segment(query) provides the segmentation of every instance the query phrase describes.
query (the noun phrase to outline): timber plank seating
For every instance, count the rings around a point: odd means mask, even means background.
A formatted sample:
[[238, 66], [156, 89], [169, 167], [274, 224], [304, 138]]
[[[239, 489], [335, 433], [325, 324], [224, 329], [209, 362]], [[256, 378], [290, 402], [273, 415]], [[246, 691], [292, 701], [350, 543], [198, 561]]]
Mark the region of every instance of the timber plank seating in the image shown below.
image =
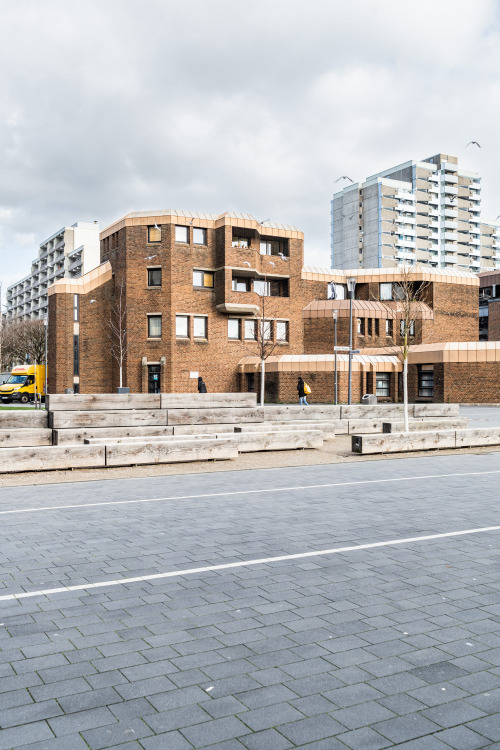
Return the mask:
[[54, 446], [11, 448], [1, 448], [0, 453], [0, 473], [67, 469], [105, 467], [105, 446], [80, 445], [78, 446]]
[[53, 440], [52, 430], [48, 428], [0, 429], [0, 448], [19, 447], [50, 446]]
[[[409, 420], [409, 425], [410, 431], [423, 431], [449, 429], [460, 429], [467, 428], [468, 424], [468, 418], [463, 418], [444, 417], [440, 419], [431, 420], [427, 419], [423, 420], [418, 419]], [[387, 433], [404, 432], [404, 421], [389, 421], [391, 422], [382, 421], [382, 432]]]
[[352, 436], [352, 452], [366, 454], [404, 452], [413, 451], [471, 447], [477, 447], [487, 445], [500, 445], [500, 428], [478, 428], [423, 431], [419, 431], [408, 433], [388, 433], [373, 435], [362, 435]]
[[0, 429], [18, 429], [45, 428], [49, 427], [48, 416], [48, 411], [40, 410], [22, 409], [24, 410], [10, 410], [0, 411]]
[[94, 411], [61, 411], [49, 412], [50, 418], [50, 426], [54, 429], [68, 428], [111, 427], [156, 426], [167, 426], [167, 411], [156, 409], [146, 409], [124, 410]]
[[110, 439], [125, 437], [131, 437], [138, 439], [154, 436], [168, 436], [173, 434], [174, 427], [162, 426], [141, 426], [132, 427], [90, 427], [74, 429], [68, 428], [53, 429], [53, 445], [74, 444], [82, 444], [86, 438], [100, 438], [102, 437]]
[[122, 466], [140, 464], [174, 463], [181, 462], [231, 459], [238, 457], [238, 447], [232, 438], [208, 439], [204, 438], [184, 440], [176, 443], [160, 441], [156, 443], [150, 442], [139, 442], [127, 444], [109, 444], [101, 448], [105, 453], [106, 466]]

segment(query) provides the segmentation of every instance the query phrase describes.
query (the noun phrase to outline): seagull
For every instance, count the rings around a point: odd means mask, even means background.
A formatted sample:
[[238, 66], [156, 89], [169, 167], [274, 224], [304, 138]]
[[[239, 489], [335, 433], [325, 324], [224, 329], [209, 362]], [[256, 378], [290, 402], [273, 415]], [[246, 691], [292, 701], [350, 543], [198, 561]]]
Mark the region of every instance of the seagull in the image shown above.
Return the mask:
[[155, 255], [148, 256], [143, 259], [147, 260], [151, 260], [157, 257], [156, 253]]
[[496, 221], [500, 218], [500, 214], [496, 217], [495, 221]]
[[342, 176], [335, 180], [335, 184], [336, 183], [342, 180], [348, 180], [352, 183], [354, 183], [354, 179], [353, 181], [349, 176]]
[[259, 221], [259, 224], [262, 225], [272, 220], [269, 218], [262, 221]]
[[242, 263], [244, 264], [242, 265], [247, 265], [250, 269], [251, 265], [248, 261], [246, 261]]
[[157, 224], [155, 221], [154, 228], [157, 230], [161, 232], [160, 226], [159, 228]]
[[471, 141], [467, 144], [466, 148], [467, 147], [470, 145], [475, 145], [480, 148], [481, 148], [481, 145], [476, 141]]
[[344, 218], [348, 218], [349, 222], [350, 221], [356, 216], [356, 214], [352, 214], [351, 216], [348, 216], [344, 214], [342, 214], [343, 219]]
[[280, 258], [285, 261], [287, 261], [290, 259], [282, 253], [279, 253]]
[[98, 301], [95, 299], [91, 299], [90, 302], [90, 304], [92, 304]]

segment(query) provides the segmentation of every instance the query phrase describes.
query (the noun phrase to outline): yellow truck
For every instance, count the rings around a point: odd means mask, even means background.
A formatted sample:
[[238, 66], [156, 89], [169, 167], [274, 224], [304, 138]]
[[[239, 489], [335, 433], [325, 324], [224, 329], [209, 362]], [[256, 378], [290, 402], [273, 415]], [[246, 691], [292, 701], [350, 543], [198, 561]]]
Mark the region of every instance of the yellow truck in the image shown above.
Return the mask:
[[45, 390], [45, 366], [41, 365], [26, 365], [13, 367], [9, 378], [4, 384], [0, 386], [0, 398], [3, 403], [9, 403], [15, 401], [20, 402], [24, 404], [34, 400], [35, 394], [44, 396]]

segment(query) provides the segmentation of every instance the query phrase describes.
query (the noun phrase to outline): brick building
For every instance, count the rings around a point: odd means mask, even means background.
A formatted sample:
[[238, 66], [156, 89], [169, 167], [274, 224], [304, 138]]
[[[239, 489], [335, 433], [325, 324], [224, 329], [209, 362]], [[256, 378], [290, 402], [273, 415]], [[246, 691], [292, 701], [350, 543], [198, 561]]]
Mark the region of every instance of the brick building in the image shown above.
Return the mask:
[[500, 271], [491, 271], [479, 274], [480, 287], [479, 290], [479, 334], [480, 340], [500, 341]]
[[[127, 348], [122, 360], [123, 382], [134, 392], [196, 392], [198, 374], [203, 377], [210, 392], [258, 390], [261, 348], [266, 353], [266, 396], [268, 400], [295, 401], [297, 376], [301, 374], [310, 382], [316, 402], [333, 400], [333, 311], [338, 315], [338, 345], [348, 344], [349, 316], [346, 282], [351, 272], [303, 267], [303, 235], [296, 227], [256, 222], [250, 215], [226, 213], [219, 216], [173, 211], [131, 213], [101, 232], [101, 265], [79, 279], [62, 279], [49, 289], [49, 392], [60, 392], [69, 387], [86, 393], [114, 391], [119, 383], [119, 361], [113, 356], [120, 324], [125, 331]], [[411, 276], [415, 285], [426, 284], [410, 334], [412, 343], [410, 358], [410, 386], [412, 400], [452, 400], [460, 392], [460, 401], [499, 400], [491, 373], [485, 375], [483, 388], [482, 376], [463, 363], [485, 372], [487, 358], [493, 373], [498, 366], [495, 346], [484, 356], [478, 338], [478, 277], [467, 270], [416, 268]], [[392, 269], [356, 269], [356, 294], [353, 302], [354, 346], [362, 351], [353, 361], [353, 399], [358, 401], [364, 392], [376, 392], [381, 399], [398, 400], [401, 394], [400, 323], [398, 285], [402, 270]], [[347, 387], [347, 355], [338, 355], [339, 399], [345, 402]], [[464, 345], [475, 350], [476, 361], [467, 363], [459, 353]], [[463, 394], [470, 380], [470, 398]]]

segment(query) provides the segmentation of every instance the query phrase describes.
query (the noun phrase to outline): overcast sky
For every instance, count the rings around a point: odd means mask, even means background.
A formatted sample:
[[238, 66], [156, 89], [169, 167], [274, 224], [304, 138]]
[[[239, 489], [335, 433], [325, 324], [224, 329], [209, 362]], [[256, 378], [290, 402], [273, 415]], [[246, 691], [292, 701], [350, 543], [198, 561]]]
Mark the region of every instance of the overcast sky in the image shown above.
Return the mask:
[[[229, 210], [248, 212], [258, 218], [296, 225], [305, 232], [305, 263], [329, 266], [329, 202], [337, 176], [346, 174], [356, 181], [392, 165], [442, 152], [459, 156], [463, 168], [479, 171], [483, 178], [483, 219], [492, 220], [500, 213], [500, 3], [489, 0], [204, 0], [0, 0], [0, 279], [5, 286], [26, 275], [42, 241], [64, 225], [97, 219], [102, 227], [132, 210], [171, 208], [219, 213]], [[482, 148], [464, 146], [476, 139]]]

